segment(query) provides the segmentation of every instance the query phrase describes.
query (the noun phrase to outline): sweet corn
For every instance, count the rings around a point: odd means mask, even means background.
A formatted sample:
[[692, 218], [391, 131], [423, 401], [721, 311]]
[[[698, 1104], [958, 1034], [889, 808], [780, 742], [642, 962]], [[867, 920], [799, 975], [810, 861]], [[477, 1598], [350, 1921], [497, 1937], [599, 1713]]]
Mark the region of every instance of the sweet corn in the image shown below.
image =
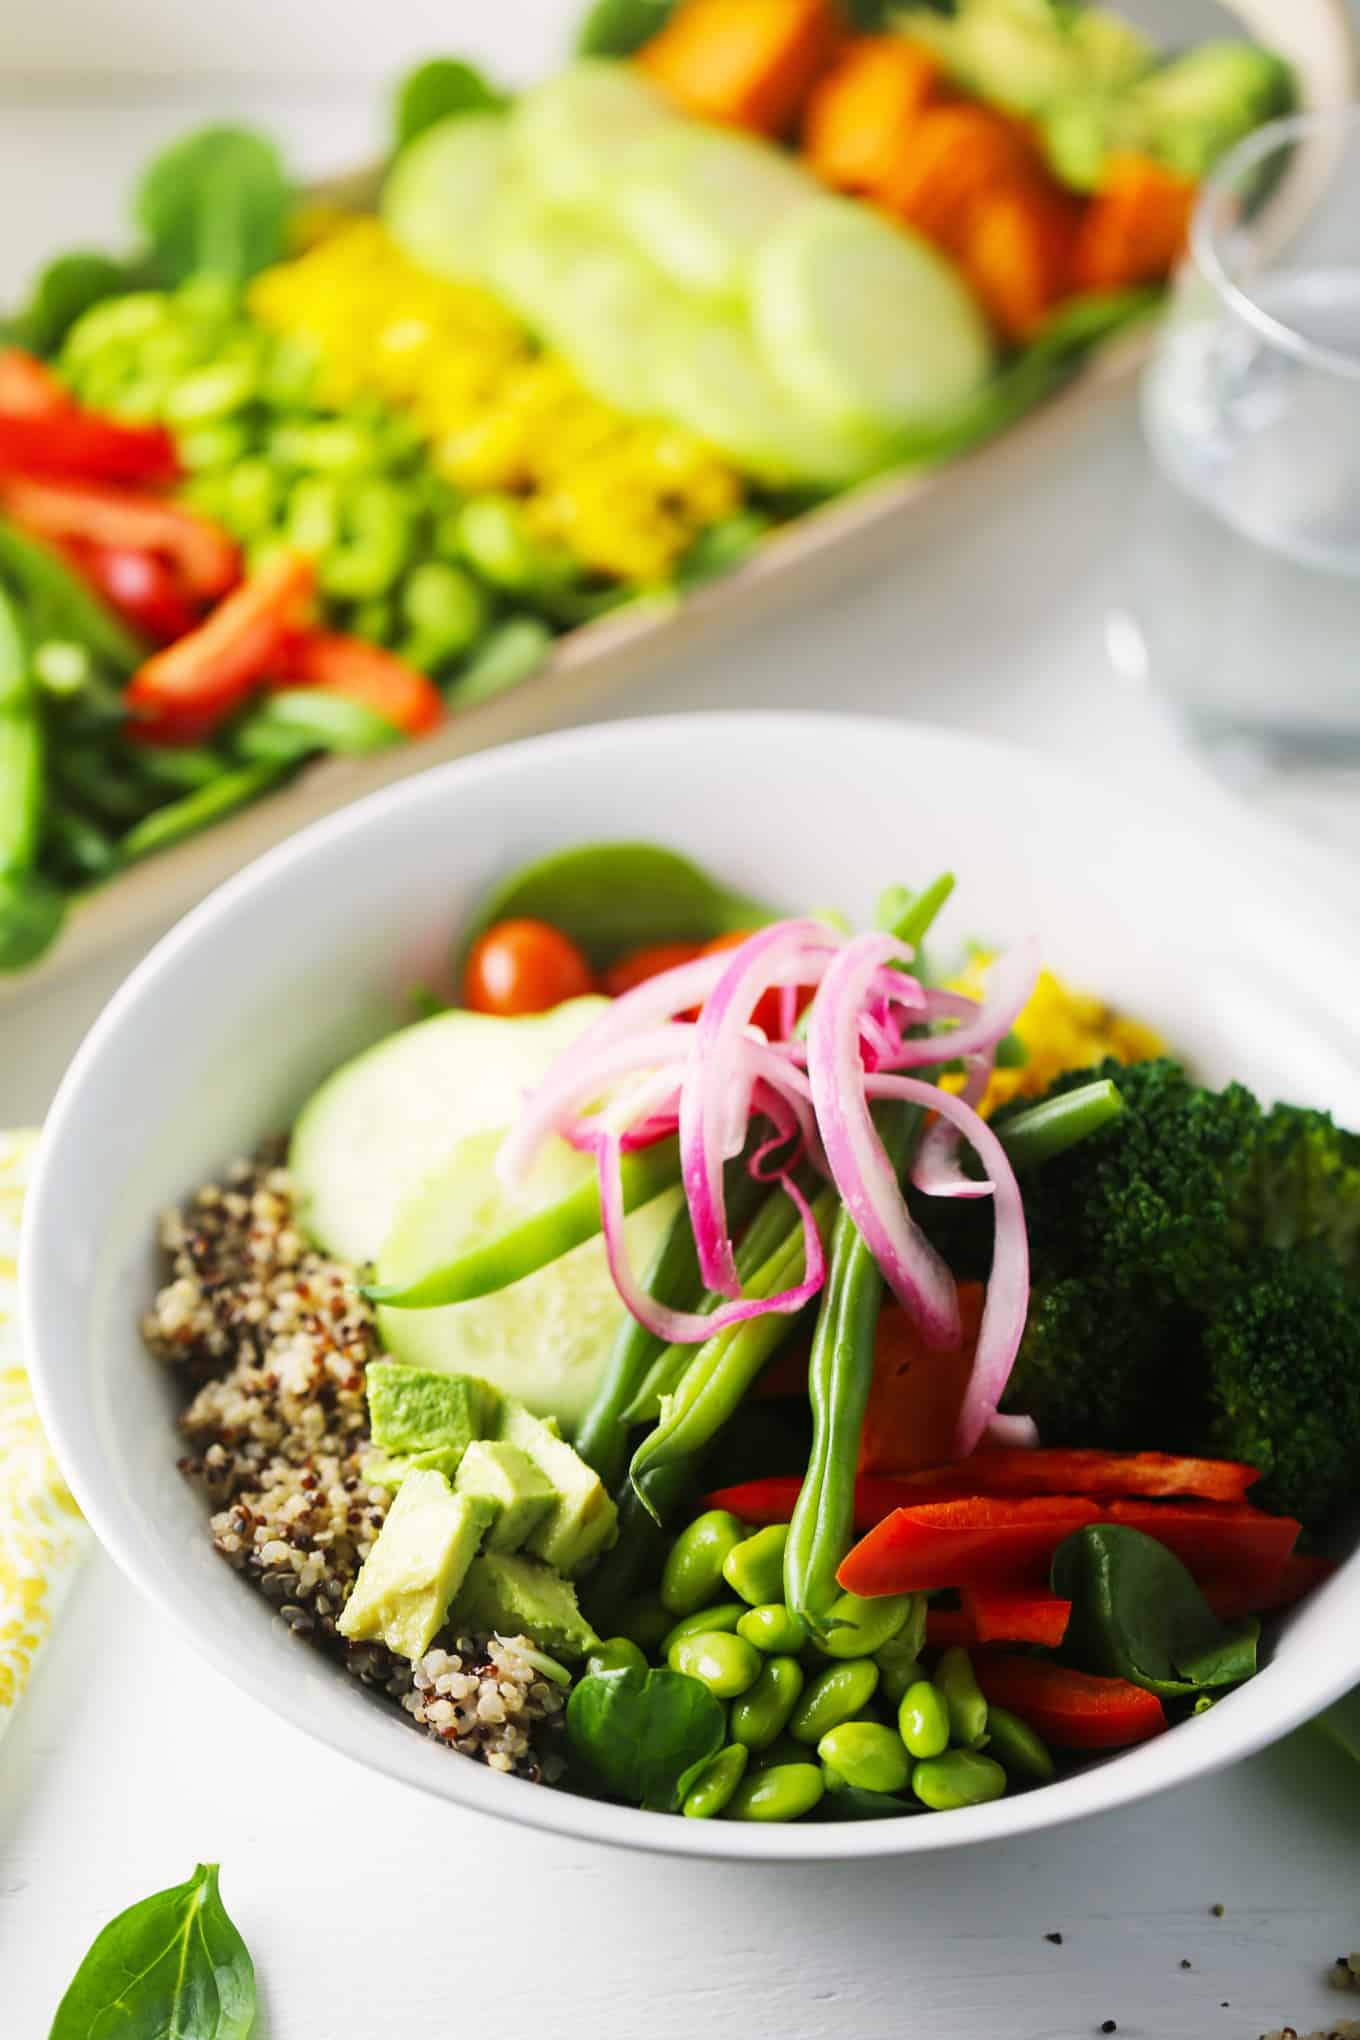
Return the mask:
[[667, 423], [627, 417], [587, 393], [563, 357], [540, 351], [518, 321], [483, 290], [428, 274], [405, 260], [377, 221], [362, 219], [329, 232], [305, 253], [261, 275], [250, 289], [249, 309], [261, 323], [307, 344], [320, 359], [321, 395], [339, 405], [366, 391], [407, 407], [429, 439], [435, 467], [467, 493], [508, 492], [522, 498], [528, 527], [537, 538], [559, 546], [594, 573], [641, 585], [665, 580], [702, 530], [740, 509], [744, 489], [737, 473], [704, 442]]
[[[996, 1068], [979, 1107], [984, 1117], [1015, 1096], [1040, 1096], [1066, 1071], [1087, 1068], [1110, 1056], [1126, 1064], [1165, 1054], [1165, 1044], [1155, 1031], [1067, 984], [1046, 969], [1039, 974], [1033, 994], [1017, 1018], [1014, 1030], [1028, 1053], [1023, 1067]], [[962, 973], [952, 980], [950, 988], [973, 998], [982, 998], [990, 955], [978, 950]]]

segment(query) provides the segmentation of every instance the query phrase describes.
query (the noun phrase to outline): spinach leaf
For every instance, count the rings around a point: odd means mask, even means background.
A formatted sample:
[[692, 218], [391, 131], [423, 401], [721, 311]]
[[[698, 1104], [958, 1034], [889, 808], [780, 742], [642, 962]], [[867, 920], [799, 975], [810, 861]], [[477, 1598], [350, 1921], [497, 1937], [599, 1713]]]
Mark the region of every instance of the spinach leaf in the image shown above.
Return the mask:
[[1238, 1683], [1255, 1673], [1259, 1623], [1253, 1619], [1230, 1626], [1220, 1623], [1182, 1562], [1155, 1538], [1123, 1525], [1095, 1524], [1076, 1532], [1057, 1549], [1050, 1572], [1053, 1591], [1073, 1604], [1062, 1656], [1085, 1671], [1121, 1677], [1154, 1693], [1173, 1698]]
[[813, 1822], [832, 1823], [844, 1820], [856, 1821], [910, 1816], [922, 1810], [921, 1803], [894, 1795], [847, 1786], [842, 1786], [825, 1794], [807, 1817]]
[[508, 96], [495, 87], [479, 70], [461, 59], [435, 58], [423, 63], [403, 79], [397, 89], [394, 117], [394, 146], [398, 152], [439, 121], [461, 114], [504, 110], [509, 104]]
[[115, 2040], [116, 2035], [138, 2035], [143, 2040], [246, 2040], [254, 2024], [256, 1996], [252, 1959], [218, 1896], [217, 1865], [198, 1865], [187, 1883], [151, 1896], [117, 1916], [96, 1937], [58, 2008], [48, 2040]]
[[668, 1669], [633, 1668], [587, 1675], [574, 1688], [567, 1707], [566, 1728], [569, 1757], [585, 1781], [603, 1796], [658, 1811], [674, 1811], [700, 1770], [721, 1748], [725, 1739], [725, 1713], [719, 1701], [698, 1681]]
[[581, 23], [576, 40], [576, 54], [589, 56], [628, 57], [656, 35], [674, 11], [678, 0], [594, 0]]
[[773, 909], [720, 884], [680, 854], [643, 842], [603, 842], [560, 851], [519, 869], [486, 897], [466, 934], [466, 948], [489, 926], [502, 919], [524, 917], [546, 921], [571, 937], [597, 968], [632, 950], [663, 942], [703, 942], [738, 929], [758, 926], [776, 917]]
[[83, 313], [101, 301], [136, 289], [147, 279], [135, 264], [117, 261], [97, 251], [78, 250], [55, 257], [39, 272], [31, 287], [29, 297], [16, 322], [17, 333], [27, 347], [41, 356], [55, 355], [70, 328]]
[[135, 219], [147, 236], [157, 280], [172, 286], [206, 274], [240, 285], [284, 253], [290, 198], [279, 153], [267, 138], [245, 129], [223, 126], [203, 128], [169, 145], [146, 167], [134, 196]]

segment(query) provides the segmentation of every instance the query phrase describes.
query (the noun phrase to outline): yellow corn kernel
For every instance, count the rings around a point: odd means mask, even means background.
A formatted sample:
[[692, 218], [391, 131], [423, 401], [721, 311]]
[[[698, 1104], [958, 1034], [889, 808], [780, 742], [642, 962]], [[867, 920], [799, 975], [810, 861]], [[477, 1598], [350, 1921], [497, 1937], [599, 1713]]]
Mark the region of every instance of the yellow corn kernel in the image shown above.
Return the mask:
[[[1087, 1068], [1109, 1057], [1128, 1064], [1165, 1054], [1165, 1043], [1153, 1029], [1076, 989], [1046, 970], [1040, 972], [1032, 996], [1017, 1018], [1014, 1030], [1028, 1053], [1024, 1067], [996, 1069], [979, 1108], [985, 1116], [1015, 1096], [1041, 1096], [1064, 1072]], [[950, 987], [976, 999], [982, 997], [990, 956], [979, 951]], [[949, 1088], [958, 1088], [958, 1079], [951, 1079]]]

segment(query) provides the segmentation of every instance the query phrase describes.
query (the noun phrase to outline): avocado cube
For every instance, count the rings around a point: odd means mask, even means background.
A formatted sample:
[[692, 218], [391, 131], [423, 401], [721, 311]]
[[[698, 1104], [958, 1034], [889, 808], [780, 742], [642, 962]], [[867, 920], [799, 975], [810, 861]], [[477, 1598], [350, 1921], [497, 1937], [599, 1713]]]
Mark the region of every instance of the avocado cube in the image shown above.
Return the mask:
[[484, 1499], [497, 1510], [485, 1543], [488, 1551], [516, 1551], [561, 1498], [526, 1452], [506, 1442], [476, 1441], [467, 1448], [454, 1481], [455, 1491]]
[[571, 1658], [583, 1657], [599, 1640], [580, 1610], [573, 1585], [550, 1567], [524, 1555], [486, 1551], [472, 1563], [452, 1611], [456, 1623], [462, 1631], [495, 1633], [505, 1637], [524, 1635], [549, 1652]]
[[416, 1663], [425, 1653], [445, 1621], [451, 1603], [463, 1583], [494, 1513], [491, 1504], [472, 1495], [455, 1495], [443, 1473], [428, 1468], [410, 1473], [396, 1494], [376, 1542], [360, 1570], [336, 1627], [349, 1640], [379, 1640], [395, 1653]]
[[[440, 1471], [452, 1477], [468, 1445], [486, 1432], [494, 1416], [495, 1393], [488, 1384], [471, 1376], [443, 1374], [390, 1361], [374, 1361], [367, 1368], [366, 1383], [373, 1443], [385, 1454], [399, 1480], [411, 1468]], [[366, 1469], [371, 1479], [384, 1479], [384, 1475], [372, 1467]]]
[[524, 1451], [557, 1493], [557, 1502], [527, 1538], [527, 1549], [566, 1576], [576, 1576], [587, 1570], [617, 1537], [617, 1509], [599, 1477], [551, 1427], [511, 1398], [503, 1398], [495, 1437]]

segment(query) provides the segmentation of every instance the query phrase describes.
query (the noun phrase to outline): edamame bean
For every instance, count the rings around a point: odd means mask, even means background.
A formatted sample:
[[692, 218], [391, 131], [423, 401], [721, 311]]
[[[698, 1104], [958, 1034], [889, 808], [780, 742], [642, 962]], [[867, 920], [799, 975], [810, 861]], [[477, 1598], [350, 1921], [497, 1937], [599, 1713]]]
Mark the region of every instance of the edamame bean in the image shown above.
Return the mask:
[[682, 1812], [685, 1817], [700, 1819], [712, 1818], [723, 1812], [742, 1780], [748, 1761], [748, 1750], [742, 1743], [733, 1743], [719, 1752], [704, 1769], [683, 1802]]
[[1000, 1764], [971, 1750], [955, 1749], [916, 1764], [911, 1776], [911, 1789], [922, 1803], [933, 1810], [948, 1810], [984, 1804], [1001, 1797], [1006, 1791], [1006, 1775]]
[[727, 1818], [764, 1822], [786, 1822], [796, 1820], [816, 1806], [824, 1794], [825, 1784], [819, 1767], [809, 1762], [776, 1765], [761, 1769], [742, 1779], [727, 1806]]
[[880, 1671], [879, 1697], [894, 1710], [899, 1706], [907, 1690], [924, 1676], [914, 1649], [899, 1636], [874, 1655]]
[[653, 1596], [642, 1596], [629, 1603], [619, 1619], [619, 1632], [636, 1643], [649, 1658], [657, 1652], [672, 1625], [669, 1612]]
[[739, 1620], [745, 1605], [732, 1599], [702, 1608], [676, 1622], [661, 1641], [660, 1656], [667, 1657], [672, 1646], [688, 1637], [713, 1632], [735, 1633], [738, 1629]]
[[805, 1690], [789, 1722], [789, 1731], [799, 1743], [815, 1744], [831, 1729], [859, 1714], [875, 1693], [879, 1678], [878, 1666], [867, 1658], [829, 1667], [818, 1675]]
[[788, 1537], [788, 1524], [769, 1526], [744, 1539], [729, 1550], [723, 1562], [722, 1573], [727, 1582], [751, 1607], [767, 1604], [782, 1597], [784, 1555]]
[[467, 651], [485, 629], [489, 614], [487, 596], [467, 572], [451, 562], [426, 559], [415, 566], [406, 579], [401, 594], [402, 608], [410, 633], [403, 652], [410, 662], [425, 671]]
[[698, 1516], [680, 1532], [670, 1550], [663, 1570], [660, 1593], [663, 1604], [677, 1616], [688, 1615], [714, 1599], [723, 1587], [724, 1565], [729, 1553], [746, 1539], [748, 1531], [736, 1516], [725, 1510], [713, 1509]]
[[324, 591], [338, 599], [356, 602], [383, 595], [392, 587], [409, 558], [413, 540], [412, 521], [400, 489], [392, 482], [374, 479], [354, 488], [344, 499], [344, 523], [350, 536], [320, 557], [317, 576]]
[[1008, 1710], [990, 1705], [987, 1718], [988, 1750], [1012, 1778], [1042, 1783], [1052, 1781], [1056, 1771], [1054, 1760], [1048, 1748], [1029, 1725]]
[[953, 1647], [943, 1652], [935, 1668], [934, 1683], [943, 1694], [948, 1708], [952, 1742], [968, 1749], [977, 1749], [986, 1737], [988, 1717], [987, 1703], [977, 1684], [968, 1652], [960, 1647]]
[[829, 1610], [827, 1629], [812, 1638], [816, 1648], [824, 1655], [840, 1659], [849, 1659], [874, 1655], [895, 1637], [912, 1615], [915, 1597], [909, 1594], [866, 1599], [847, 1592], [838, 1596]]
[[208, 366], [177, 380], [168, 391], [163, 406], [165, 421], [173, 427], [195, 426], [219, 420], [250, 402], [255, 395], [258, 379], [258, 365], [248, 359], [236, 358]]
[[899, 1733], [908, 1753], [919, 1759], [932, 1759], [942, 1754], [948, 1747], [950, 1736], [950, 1720], [946, 1698], [929, 1680], [918, 1680], [909, 1687], [901, 1701], [898, 1718]]
[[513, 497], [489, 492], [465, 502], [455, 514], [460, 552], [492, 584], [518, 594], [565, 587], [576, 577], [576, 564], [565, 550], [542, 543], [530, 529], [520, 504]]
[[630, 1637], [616, 1636], [600, 1642], [586, 1657], [585, 1672], [587, 1676], [628, 1669], [646, 1671], [647, 1661], [641, 1649]]
[[456, 708], [466, 708], [495, 697], [529, 676], [544, 662], [552, 644], [553, 632], [541, 617], [525, 614], [508, 615], [490, 629], [449, 688], [449, 699]]
[[671, 1669], [698, 1680], [720, 1699], [730, 1699], [746, 1691], [760, 1675], [761, 1659], [755, 1648], [731, 1632], [707, 1631], [681, 1638], [667, 1653], [667, 1662]]
[[911, 1779], [912, 1763], [899, 1736], [891, 1729], [869, 1721], [848, 1721], [840, 1724], [820, 1738], [817, 1748], [821, 1761], [849, 1787], [892, 1794], [903, 1790]]
[[779, 1765], [808, 1762], [810, 1757], [807, 1748], [786, 1732], [781, 1734], [764, 1750], [751, 1750], [749, 1769], [753, 1772]]
[[788, 1655], [800, 1651], [807, 1640], [806, 1627], [782, 1602], [775, 1601], [745, 1610], [737, 1625], [737, 1632], [758, 1649], [768, 1654]]
[[765, 1749], [783, 1732], [802, 1693], [805, 1678], [797, 1659], [791, 1656], [775, 1656], [766, 1660], [754, 1683], [733, 1705], [730, 1720], [730, 1731], [734, 1739], [752, 1749]]

